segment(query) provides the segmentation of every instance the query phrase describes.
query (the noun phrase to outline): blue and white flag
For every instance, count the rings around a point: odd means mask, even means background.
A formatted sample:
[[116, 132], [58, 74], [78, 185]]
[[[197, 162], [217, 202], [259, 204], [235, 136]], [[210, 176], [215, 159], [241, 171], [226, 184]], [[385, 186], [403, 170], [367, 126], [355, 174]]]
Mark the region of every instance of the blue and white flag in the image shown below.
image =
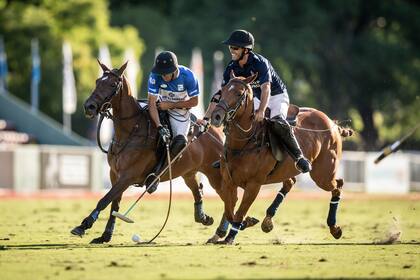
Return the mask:
[[39, 107], [38, 102], [39, 104], [39, 85], [41, 78], [40, 60], [39, 51], [39, 44], [38, 39], [32, 39], [31, 42], [31, 49], [32, 63], [31, 84], [31, 103], [32, 109], [33, 111], [37, 111]]
[[5, 50], [5, 46], [4, 44], [3, 37], [0, 36], [0, 94], [3, 94], [7, 92], [7, 79], [8, 71], [7, 62], [7, 58]]
[[62, 50], [63, 52], [63, 84], [62, 88], [63, 100], [63, 112], [66, 114], [72, 114], [76, 111], [77, 99], [75, 80], [73, 70], [72, 51], [70, 43], [64, 41]]

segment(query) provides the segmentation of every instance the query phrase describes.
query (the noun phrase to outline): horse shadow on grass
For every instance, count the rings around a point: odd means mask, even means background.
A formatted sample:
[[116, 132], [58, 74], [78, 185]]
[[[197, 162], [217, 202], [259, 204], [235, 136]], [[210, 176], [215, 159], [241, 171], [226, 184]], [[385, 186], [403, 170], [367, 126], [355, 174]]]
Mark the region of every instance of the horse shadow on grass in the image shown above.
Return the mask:
[[[226, 245], [202, 244], [194, 244], [190, 243], [178, 244], [162, 244], [141, 242], [134, 244], [103, 244], [99, 245], [95, 244], [79, 244], [57, 243], [47, 244], [43, 243], [33, 244], [0, 245], [0, 251], [9, 250], [53, 250], [62, 249], [66, 250], [81, 249], [106, 249], [125, 248], [154, 247], [164, 248], [183, 247], [215, 246], [226, 247]], [[365, 246], [392, 245], [396, 246], [401, 245], [420, 245], [420, 241], [412, 240], [412, 241], [392, 243], [374, 242], [351, 242], [341, 243], [337, 242], [329, 243], [314, 242], [310, 243], [268, 243], [250, 244], [238, 243], [232, 246], [239, 245], [266, 246], [270, 245], [275, 246]]]

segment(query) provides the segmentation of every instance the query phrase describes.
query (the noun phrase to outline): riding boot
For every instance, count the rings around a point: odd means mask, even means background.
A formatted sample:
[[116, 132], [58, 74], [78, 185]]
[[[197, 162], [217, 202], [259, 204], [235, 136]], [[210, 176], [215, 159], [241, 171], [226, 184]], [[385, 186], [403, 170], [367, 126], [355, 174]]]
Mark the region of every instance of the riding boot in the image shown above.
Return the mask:
[[[158, 163], [155, 167], [152, 173], [150, 173], [146, 179], [145, 183], [147, 191], [150, 194], [156, 191], [158, 186], [160, 182], [160, 178], [158, 176], [166, 166], [165, 161], [166, 163], [167, 157], [166, 153], [163, 153], [159, 159]], [[152, 182], [155, 181], [154, 183]]]
[[[179, 154], [186, 145], [187, 147], [187, 140], [185, 136], [183, 135], [178, 135], [176, 136], [175, 136], [172, 142], [170, 149], [170, 153], [171, 159], [172, 159], [178, 155], [178, 152]], [[183, 156], [181, 155], [178, 159], [179, 159]]]
[[272, 130], [276, 135], [282, 139], [286, 149], [290, 156], [294, 159], [296, 168], [301, 172], [304, 173], [311, 171], [312, 167], [310, 162], [304, 157], [296, 138], [291, 127], [286, 120], [278, 116], [271, 119], [272, 123]]

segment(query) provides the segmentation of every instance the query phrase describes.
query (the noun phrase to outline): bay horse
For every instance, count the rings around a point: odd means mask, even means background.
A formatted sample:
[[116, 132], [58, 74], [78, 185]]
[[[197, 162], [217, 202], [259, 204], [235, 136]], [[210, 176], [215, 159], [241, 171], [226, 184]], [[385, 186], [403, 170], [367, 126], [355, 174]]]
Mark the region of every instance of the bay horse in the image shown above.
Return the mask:
[[[103, 71], [103, 75], [96, 80], [96, 87], [84, 104], [84, 108], [86, 117], [92, 119], [105, 109], [112, 107], [112, 118], [115, 132], [107, 157], [110, 168], [110, 179], [113, 186], [97, 204], [95, 208], [80, 224], [71, 231], [72, 234], [82, 237], [87, 229], [91, 228], [98, 217], [99, 213], [103, 210], [112, 202], [111, 207], [110, 215], [103, 233], [100, 237], [93, 239], [90, 243], [103, 243], [111, 240], [115, 224], [115, 218], [111, 213], [114, 211], [118, 212], [121, 198], [123, 193], [130, 185], [143, 184], [148, 174], [152, 171], [158, 160], [156, 156], [158, 137], [157, 129], [150, 119], [148, 112], [140, 107], [136, 99], [132, 96], [129, 84], [123, 73], [127, 65], [127, 62], [118, 69], [111, 70], [98, 60], [99, 64]], [[181, 176], [191, 191], [194, 197], [194, 213], [195, 221], [207, 226], [213, 224], [213, 218], [205, 214], [202, 207], [202, 186], [197, 177], [199, 171], [205, 174], [213, 188], [220, 194], [221, 180], [220, 171], [213, 168], [211, 164], [219, 158], [223, 150], [223, 132], [216, 128], [210, 128], [207, 132], [203, 133], [187, 148], [182, 156], [172, 167], [173, 178]], [[169, 180], [167, 172], [161, 179], [161, 181]], [[217, 231], [218, 236], [226, 235], [226, 231]], [[221, 225], [225, 223], [222, 216]]]
[[[291, 157], [283, 152], [283, 161], [277, 161], [266, 139], [270, 132], [269, 127], [270, 123], [266, 121], [258, 123], [253, 121], [254, 112], [253, 93], [250, 85], [258, 75], [256, 74], [246, 78], [234, 76], [232, 71], [230, 81], [222, 90], [220, 101], [212, 113], [211, 124], [217, 127], [224, 125], [226, 137], [224, 151], [221, 161], [221, 171], [223, 179], [222, 189], [224, 193], [225, 216], [231, 224], [231, 229], [226, 238], [218, 243], [232, 244], [238, 231], [243, 228], [243, 219], [259, 192], [262, 185], [283, 182], [283, 186], [266, 212], [266, 216], [261, 226], [264, 232], [268, 232], [273, 228], [272, 219], [278, 207], [296, 181], [295, 176], [300, 173], [296, 168]], [[331, 234], [337, 239], [341, 237], [343, 231], [336, 223], [336, 213], [344, 180], [335, 178], [342, 151], [342, 138], [352, 134], [352, 130], [340, 127], [321, 111], [310, 108], [301, 108], [290, 106], [288, 110], [295, 109], [296, 121], [295, 134], [305, 157], [312, 162], [311, 178], [320, 188], [332, 194], [327, 222]], [[244, 193], [238, 210], [234, 212], [237, 199], [237, 187], [243, 187]]]

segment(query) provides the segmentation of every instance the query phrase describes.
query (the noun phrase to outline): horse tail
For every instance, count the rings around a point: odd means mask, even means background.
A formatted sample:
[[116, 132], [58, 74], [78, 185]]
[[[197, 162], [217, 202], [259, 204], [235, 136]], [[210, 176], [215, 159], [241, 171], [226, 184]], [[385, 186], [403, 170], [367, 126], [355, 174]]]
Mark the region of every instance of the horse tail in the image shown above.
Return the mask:
[[352, 136], [354, 133], [354, 131], [353, 130], [349, 128], [345, 128], [338, 125], [337, 125], [340, 135], [344, 138]]

